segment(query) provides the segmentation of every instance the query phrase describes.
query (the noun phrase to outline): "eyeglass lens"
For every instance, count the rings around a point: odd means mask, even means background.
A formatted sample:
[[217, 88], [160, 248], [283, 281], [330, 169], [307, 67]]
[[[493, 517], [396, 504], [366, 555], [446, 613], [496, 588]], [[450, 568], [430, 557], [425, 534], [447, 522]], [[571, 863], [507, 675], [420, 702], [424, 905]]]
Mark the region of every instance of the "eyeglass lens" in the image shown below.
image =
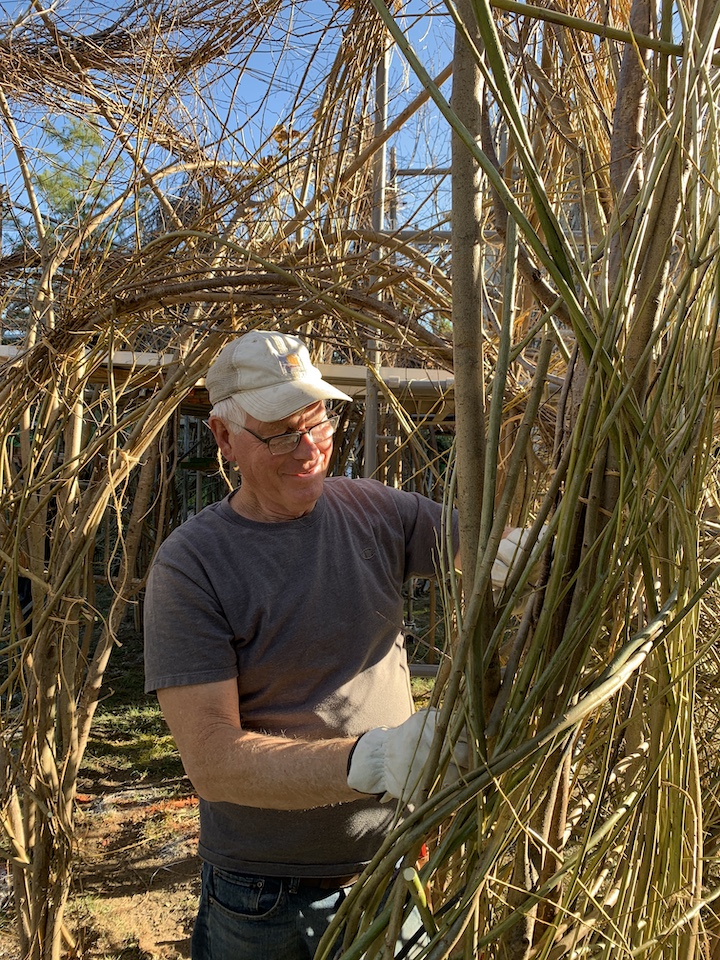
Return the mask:
[[337, 428], [339, 418], [335, 415], [305, 431], [300, 431], [274, 437], [268, 440], [268, 447], [271, 453], [276, 454], [288, 453], [296, 449], [301, 439], [306, 433], [314, 443], [321, 444], [330, 440]]

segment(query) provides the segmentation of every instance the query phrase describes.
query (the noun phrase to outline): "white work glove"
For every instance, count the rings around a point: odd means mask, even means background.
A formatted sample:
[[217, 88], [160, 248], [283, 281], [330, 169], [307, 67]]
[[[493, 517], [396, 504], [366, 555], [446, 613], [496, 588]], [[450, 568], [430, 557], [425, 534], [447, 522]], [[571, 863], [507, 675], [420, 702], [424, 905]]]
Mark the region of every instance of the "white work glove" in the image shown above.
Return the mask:
[[[517, 556], [521, 548], [526, 546], [529, 540], [530, 530], [521, 528], [512, 528], [500, 542], [496, 558], [491, 568], [491, 580], [494, 593], [497, 597], [507, 581]], [[531, 573], [530, 584], [539, 576], [540, 561]]]
[[[382, 795], [382, 802], [398, 798], [412, 810], [419, 802], [418, 789], [433, 739], [437, 720], [437, 709], [429, 708], [418, 711], [399, 726], [392, 728], [381, 727], [370, 730], [359, 738], [351, 752], [348, 768], [347, 782], [350, 787], [362, 793]], [[468, 749], [466, 739], [461, 737], [453, 750], [453, 757], [443, 780], [445, 786], [461, 777], [461, 769], [468, 768]]]

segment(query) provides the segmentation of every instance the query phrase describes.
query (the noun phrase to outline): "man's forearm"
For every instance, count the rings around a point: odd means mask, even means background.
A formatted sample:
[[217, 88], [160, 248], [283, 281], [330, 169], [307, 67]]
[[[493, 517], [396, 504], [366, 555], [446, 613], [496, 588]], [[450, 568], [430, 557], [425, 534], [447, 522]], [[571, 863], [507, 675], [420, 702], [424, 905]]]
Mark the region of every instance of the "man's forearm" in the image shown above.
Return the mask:
[[188, 774], [200, 796], [209, 801], [230, 802], [248, 806], [275, 809], [304, 809], [357, 800], [360, 795], [346, 784], [348, 756], [354, 741], [345, 739], [321, 740], [306, 740], [290, 739], [244, 731], [215, 731], [203, 755], [186, 764]]
[[342, 738], [306, 740], [260, 733], [243, 729], [239, 715], [236, 681], [231, 681], [158, 689], [157, 694], [164, 716], [177, 745], [186, 772], [198, 793], [204, 800], [272, 809], [305, 809], [351, 801], [360, 795], [347, 785], [348, 756], [355, 740]]

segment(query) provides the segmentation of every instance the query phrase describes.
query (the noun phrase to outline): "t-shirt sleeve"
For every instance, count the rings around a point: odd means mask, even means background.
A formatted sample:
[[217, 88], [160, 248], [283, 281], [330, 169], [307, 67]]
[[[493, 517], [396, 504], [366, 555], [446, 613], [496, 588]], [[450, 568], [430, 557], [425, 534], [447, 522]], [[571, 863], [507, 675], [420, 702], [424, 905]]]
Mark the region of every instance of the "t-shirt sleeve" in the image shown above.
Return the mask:
[[175, 557], [170, 549], [158, 556], [151, 570], [147, 585], [143, 620], [144, 625], [145, 691], [149, 692], [160, 688], [222, 681], [236, 677], [238, 672], [232, 631], [222, 612], [220, 603], [201, 565], [194, 560], [191, 552]]
[[[405, 579], [411, 577], [434, 578], [440, 569], [440, 558], [447, 554], [446, 536], [443, 505], [417, 493], [412, 493], [386, 488], [391, 496], [400, 515], [405, 533], [406, 550], [405, 569]], [[455, 510], [452, 515], [453, 533], [453, 558], [457, 551], [459, 542], [457, 514]]]

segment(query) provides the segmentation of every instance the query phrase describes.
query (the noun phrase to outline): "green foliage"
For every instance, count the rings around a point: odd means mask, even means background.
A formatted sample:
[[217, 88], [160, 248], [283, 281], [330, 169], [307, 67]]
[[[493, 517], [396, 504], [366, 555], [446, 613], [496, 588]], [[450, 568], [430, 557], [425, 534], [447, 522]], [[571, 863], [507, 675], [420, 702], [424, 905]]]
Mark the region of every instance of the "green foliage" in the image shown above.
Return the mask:
[[96, 123], [91, 119], [79, 119], [65, 116], [55, 121], [45, 120], [43, 128], [52, 148], [44, 153], [45, 168], [36, 174], [36, 185], [47, 206], [51, 222], [57, 224], [70, 220], [75, 221], [86, 215], [109, 194], [108, 183], [104, 176], [106, 159], [102, 136]]

